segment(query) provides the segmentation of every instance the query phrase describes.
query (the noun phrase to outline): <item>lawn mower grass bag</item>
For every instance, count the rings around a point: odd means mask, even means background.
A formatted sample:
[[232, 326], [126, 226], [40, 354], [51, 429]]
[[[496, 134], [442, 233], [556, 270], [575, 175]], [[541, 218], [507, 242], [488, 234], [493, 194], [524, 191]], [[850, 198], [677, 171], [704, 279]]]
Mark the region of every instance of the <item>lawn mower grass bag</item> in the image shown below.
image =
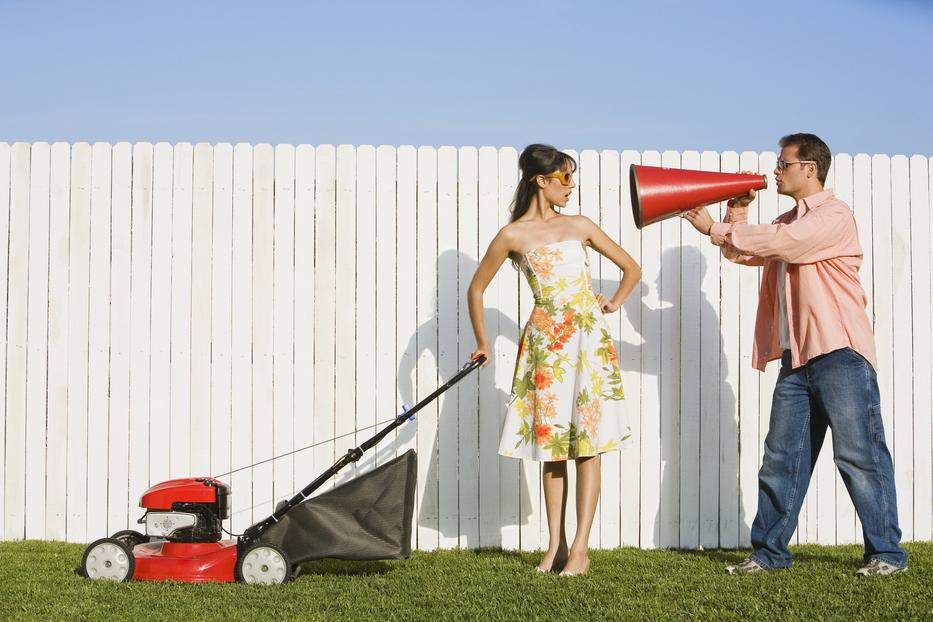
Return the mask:
[[280, 547], [286, 554], [292, 564], [323, 558], [334, 558], [357, 561], [408, 558], [411, 552], [412, 521], [417, 479], [417, 455], [411, 448], [406, 453], [371, 471], [330, 491], [302, 502], [288, 511], [278, 522], [263, 530], [258, 537], [258, 541]]

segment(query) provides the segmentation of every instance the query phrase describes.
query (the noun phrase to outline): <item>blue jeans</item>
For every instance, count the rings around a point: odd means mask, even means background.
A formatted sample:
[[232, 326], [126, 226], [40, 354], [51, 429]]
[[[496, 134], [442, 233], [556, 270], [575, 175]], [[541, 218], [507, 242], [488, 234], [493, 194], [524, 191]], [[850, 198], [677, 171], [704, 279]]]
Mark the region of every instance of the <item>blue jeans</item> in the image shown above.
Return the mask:
[[789, 568], [792, 562], [788, 544], [797, 526], [798, 515], [828, 426], [832, 429], [834, 459], [863, 527], [866, 562], [874, 557], [900, 567], [907, 565], [907, 552], [898, 546], [900, 541], [892, 460], [885, 442], [876, 373], [872, 366], [852, 349], [843, 348], [818, 357], [795, 369], [791, 368], [790, 351], [784, 351], [780, 373], [776, 383], [763, 461], [759, 474], [758, 510], [751, 532], [754, 559], [765, 568]]

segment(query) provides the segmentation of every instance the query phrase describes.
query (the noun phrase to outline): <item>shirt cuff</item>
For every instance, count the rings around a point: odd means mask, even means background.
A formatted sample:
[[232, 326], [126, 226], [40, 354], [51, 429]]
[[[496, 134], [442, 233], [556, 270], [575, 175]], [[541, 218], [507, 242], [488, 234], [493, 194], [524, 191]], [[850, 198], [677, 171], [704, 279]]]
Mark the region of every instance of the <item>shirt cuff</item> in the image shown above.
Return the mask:
[[726, 236], [731, 230], [731, 223], [719, 223], [714, 223], [710, 230], [710, 239], [713, 244], [717, 246], [722, 246], [726, 241]]

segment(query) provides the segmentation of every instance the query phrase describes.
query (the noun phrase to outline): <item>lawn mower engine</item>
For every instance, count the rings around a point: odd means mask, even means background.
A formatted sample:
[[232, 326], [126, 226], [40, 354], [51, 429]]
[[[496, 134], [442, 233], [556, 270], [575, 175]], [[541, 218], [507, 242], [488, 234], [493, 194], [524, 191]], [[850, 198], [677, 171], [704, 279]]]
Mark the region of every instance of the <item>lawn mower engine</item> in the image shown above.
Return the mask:
[[196, 543], [218, 542], [222, 536], [222, 521], [229, 518], [229, 507], [230, 487], [217, 480], [209, 478], [173, 479], [152, 487], [144, 492], [139, 505], [147, 511], [139, 521], [145, 524], [146, 536], [162, 538], [171, 542]]
[[122, 581], [131, 580], [173, 580], [187, 582], [271, 582], [289, 571], [287, 562], [275, 547], [250, 547], [240, 555], [242, 543], [232, 539], [222, 540], [222, 521], [229, 518], [231, 490], [229, 486], [213, 478], [187, 478], [166, 481], [151, 487], [141, 496], [140, 505], [146, 511], [138, 522], [145, 525], [145, 534], [131, 530], [121, 531], [90, 544], [83, 557], [81, 571], [88, 578]]

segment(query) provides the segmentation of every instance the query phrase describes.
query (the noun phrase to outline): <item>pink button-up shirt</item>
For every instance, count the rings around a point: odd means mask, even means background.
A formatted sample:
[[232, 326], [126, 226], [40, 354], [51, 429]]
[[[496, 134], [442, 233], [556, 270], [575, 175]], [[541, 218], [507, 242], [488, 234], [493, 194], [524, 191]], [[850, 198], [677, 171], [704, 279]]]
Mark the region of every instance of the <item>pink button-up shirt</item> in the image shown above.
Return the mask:
[[796, 208], [782, 214], [769, 225], [747, 224], [747, 208], [730, 207], [725, 222], [714, 224], [711, 229], [711, 241], [720, 247], [724, 256], [735, 263], [763, 267], [753, 349], [753, 367], [763, 371], [768, 361], [780, 358], [777, 274], [777, 261], [787, 262], [785, 288], [792, 363], [794, 368], [804, 365], [812, 358], [849, 346], [877, 368], [877, 361], [873, 333], [866, 311], [867, 297], [861, 286], [858, 273], [863, 256], [854, 215], [847, 205], [835, 197], [832, 190], [825, 190], [798, 201]]

